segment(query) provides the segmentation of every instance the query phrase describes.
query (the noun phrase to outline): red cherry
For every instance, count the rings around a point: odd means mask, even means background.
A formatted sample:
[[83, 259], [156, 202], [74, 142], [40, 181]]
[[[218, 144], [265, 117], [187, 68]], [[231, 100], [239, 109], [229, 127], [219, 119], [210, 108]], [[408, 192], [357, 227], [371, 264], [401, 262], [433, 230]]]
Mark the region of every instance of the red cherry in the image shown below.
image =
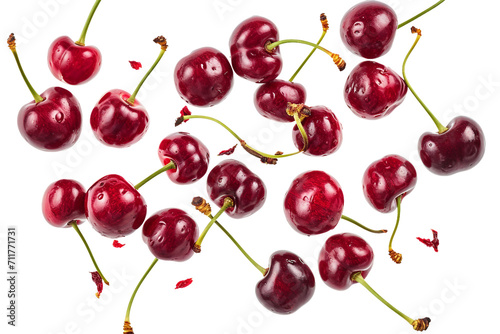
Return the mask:
[[294, 120], [293, 116], [288, 115], [286, 111], [288, 102], [296, 104], [301, 104], [305, 103], [306, 97], [306, 90], [302, 84], [276, 79], [260, 85], [254, 96], [254, 103], [257, 110], [264, 117], [281, 122], [293, 122]]
[[42, 211], [45, 218], [50, 225], [57, 227], [72, 227], [69, 223], [73, 221], [77, 224], [81, 224], [85, 218], [85, 208], [84, 204], [85, 196], [85, 190], [82, 184], [74, 180], [66, 179], [61, 179], [49, 185], [44, 193], [42, 201]]

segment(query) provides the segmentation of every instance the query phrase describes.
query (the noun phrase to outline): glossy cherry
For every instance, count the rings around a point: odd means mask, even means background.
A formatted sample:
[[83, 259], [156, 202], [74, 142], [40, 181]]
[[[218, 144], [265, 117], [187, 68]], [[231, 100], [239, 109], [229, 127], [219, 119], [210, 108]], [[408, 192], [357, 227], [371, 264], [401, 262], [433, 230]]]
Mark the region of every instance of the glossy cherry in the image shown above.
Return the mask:
[[306, 91], [303, 85], [285, 80], [274, 79], [259, 86], [254, 95], [254, 104], [258, 112], [263, 116], [272, 120], [282, 122], [293, 122], [294, 120], [293, 116], [288, 115], [286, 111], [288, 103], [300, 104], [305, 103], [306, 97]]
[[110, 238], [119, 238], [130, 234], [139, 228], [143, 223], [146, 216], [147, 207], [144, 199], [134, 187], [122, 177], [118, 175], [112, 174], [100, 179], [88, 189], [85, 199], [85, 215], [95, 230], [104, 236]]
[[42, 201], [42, 211], [45, 218], [50, 225], [57, 227], [71, 227], [70, 222], [74, 221], [77, 224], [81, 224], [85, 218], [85, 208], [84, 204], [85, 196], [85, 190], [82, 184], [74, 180], [66, 179], [61, 179], [49, 185], [44, 193]]
[[233, 71], [229, 62], [225, 55], [215, 48], [208, 47], [204, 47], [193, 51], [191, 54], [179, 60], [174, 71], [174, 77], [175, 87], [183, 100], [192, 105], [200, 107], [210, 107], [219, 103], [225, 99], [233, 86]]
[[344, 91], [344, 100], [353, 113], [362, 118], [371, 119], [377, 119], [388, 115], [398, 106], [402, 103], [408, 90], [405, 82], [398, 74], [391, 69], [379, 63], [372, 61], [364, 61], [356, 66], [351, 72], [345, 84]]
[[195, 182], [204, 176], [207, 173], [210, 156], [208, 148], [197, 138], [185, 132], [178, 132], [169, 135], [162, 140], [159, 146], [158, 153], [159, 158], [164, 166], [173, 161], [176, 167], [165, 172], [172, 182], [179, 184], [189, 184]]
[[255, 289], [258, 300], [264, 306], [271, 311], [280, 314], [290, 314], [296, 311], [311, 299], [315, 290], [315, 279], [311, 270], [299, 256], [287, 251], [277, 251], [270, 256], [269, 268], [263, 279], [257, 284]]
[[253, 16], [240, 23], [234, 30], [230, 38], [229, 43], [231, 55], [231, 63], [236, 74], [248, 80], [259, 83], [263, 83], [273, 80], [280, 74], [282, 67], [282, 60], [278, 46], [271, 51], [266, 50], [266, 45], [280, 40], [277, 28], [274, 23], [267, 19], [259, 16]]

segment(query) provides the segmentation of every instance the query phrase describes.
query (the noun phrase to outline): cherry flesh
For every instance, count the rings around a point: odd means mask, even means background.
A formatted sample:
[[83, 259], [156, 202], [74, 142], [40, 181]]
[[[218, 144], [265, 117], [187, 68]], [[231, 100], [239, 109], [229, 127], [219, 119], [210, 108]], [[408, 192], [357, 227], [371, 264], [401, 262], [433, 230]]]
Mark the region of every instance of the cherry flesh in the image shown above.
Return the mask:
[[[308, 138], [309, 146], [303, 153], [311, 156], [326, 156], [331, 154], [338, 150], [342, 142], [342, 126], [333, 112], [325, 106], [316, 106], [308, 108], [311, 110], [311, 115], [303, 120], [302, 123]], [[302, 150], [304, 146], [303, 138], [296, 124], [292, 131], [292, 138], [297, 149]]]
[[82, 184], [74, 180], [66, 179], [61, 179], [49, 185], [44, 193], [42, 201], [42, 212], [47, 222], [53, 226], [58, 227], [71, 227], [70, 222], [74, 222], [77, 224], [81, 224], [85, 218], [85, 207], [84, 203], [85, 199], [85, 190]]
[[363, 1], [347, 11], [341, 21], [340, 30], [341, 39], [346, 47], [355, 54], [368, 59], [372, 59], [377, 58], [387, 53], [390, 49], [393, 43], [398, 25], [397, 17], [394, 11], [390, 6], [378, 1]]
[[259, 83], [269, 82], [274, 79], [280, 74], [282, 67], [282, 60], [278, 46], [271, 51], [266, 50], [266, 45], [280, 40], [277, 28], [274, 23], [265, 18], [257, 16], [253, 16], [240, 23], [235, 29], [232, 34], [229, 41], [231, 56], [231, 63], [236, 74], [248, 80]]
[[473, 120], [464, 116], [460, 116], [453, 119], [447, 126], [448, 130], [442, 133], [425, 133], [421, 136], [418, 144], [419, 148], [420, 157], [424, 165], [432, 172], [439, 175], [449, 175], [472, 168], [477, 165], [484, 155], [485, 149], [485, 138], [481, 127]]
[[85, 214], [88, 220], [95, 230], [104, 236], [110, 238], [119, 238], [130, 234], [140, 227], [143, 223], [146, 216], [147, 207], [144, 199], [134, 187], [122, 177], [114, 174], [110, 174], [100, 179], [88, 189], [85, 199]]
[[150, 251], [157, 259], [182, 262], [188, 260], [194, 254], [192, 247], [198, 238], [199, 232], [196, 222], [183, 210], [171, 208], [159, 211], [146, 220], [143, 226], [142, 233], [143, 240], [148, 246]]
[[204, 176], [208, 169], [210, 155], [208, 149], [200, 140], [186, 132], [178, 132], [169, 135], [162, 140], [159, 146], [158, 153], [159, 158], [163, 165], [167, 165], [170, 161], [174, 162], [176, 167], [166, 172], [171, 181], [177, 184], [189, 184], [195, 182]]
[[100, 69], [102, 60], [101, 53], [96, 47], [92, 46], [79, 45], [67, 36], [61, 36], [54, 41], [49, 48], [48, 53], [48, 63], [51, 73], [60, 81], [73, 85], [83, 84], [96, 76]]
[[234, 206], [228, 208], [225, 212], [230, 216], [237, 219], [249, 216], [259, 210], [264, 204], [266, 197], [266, 188], [262, 180], [242, 163], [236, 160], [228, 159], [220, 163], [211, 170], [207, 179], [207, 192], [213, 202], [221, 208], [224, 204], [224, 200], [227, 196], [232, 199]]
[[296, 104], [301, 104], [305, 103], [306, 97], [306, 91], [303, 85], [288, 81], [276, 79], [260, 85], [254, 96], [254, 104], [258, 112], [263, 116], [272, 120], [282, 122], [293, 122], [295, 119], [286, 112], [288, 102]]
[[311, 299], [315, 290], [315, 279], [311, 270], [299, 256], [287, 251], [277, 251], [271, 255], [269, 268], [265, 276], [256, 286], [256, 294], [258, 299], [261, 304], [271, 311], [280, 314], [290, 314], [296, 311]]
[[179, 61], [176, 66], [174, 72], [174, 81], [177, 90], [183, 100], [192, 105], [200, 107], [210, 107], [219, 103], [225, 99], [233, 86], [233, 71], [229, 62], [225, 55], [216, 49], [209, 47], [205, 47], [193, 51], [193, 52]]
[[286, 218], [289, 223], [297, 232], [308, 235], [320, 234], [335, 228], [341, 218], [344, 205], [344, 198], [342, 190], [339, 184], [333, 177], [322, 171], [315, 170], [302, 173], [294, 179], [285, 196], [284, 205], [284, 210]]
[[353, 113], [362, 118], [371, 119], [381, 118], [388, 115], [398, 106], [403, 102], [408, 89], [406, 84], [403, 79], [395, 72], [391, 69], [383, 65], [373, 61], [366, 61], [357, 65], [352, 71], [347, 79], [344, 89], [344, 100]]
[[120, 89], [113, 89], [105, 94], [98, 102], [93, 109], [91, 114], [90, 121], [91, 127], [97, 139], [106, 145], [114, 147], [127, 147], [135, 143], [141, 139], [147, 131], [149, 124], [149, 116], [143, 105], [136, 99], [133, 104], [127, 101], [131, 95]]

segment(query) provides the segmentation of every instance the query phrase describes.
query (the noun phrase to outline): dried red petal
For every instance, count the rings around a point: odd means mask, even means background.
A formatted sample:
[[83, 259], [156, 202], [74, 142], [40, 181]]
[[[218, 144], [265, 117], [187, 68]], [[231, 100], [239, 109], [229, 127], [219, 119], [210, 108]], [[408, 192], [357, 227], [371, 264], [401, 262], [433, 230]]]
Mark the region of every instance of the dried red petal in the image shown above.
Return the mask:
[[426, 245], [426, 246], [431, 247], [436, 251], [434, 252], [438, 252], [439, 241], [438, 236], [438, 232], [434, 230], [430, 230], [433, 232], [433, 240], [421, 238], [417, 237], [417, 239]]
[[218, 156], [225, 155], [230, 155], [234, 153], [235, 149], [237, 146], [237, 144], [235, 145], [231, 148], [226, 150], [221, 151], [218, 155]]
[[430, 239], [426, 239], [418, 237], [417, 236], [417, 240], [418, 240], [424, 244], [428, 247], [432, 247], [432, 245], [433, 245], [431, 240]]
[[177, 283], [175, 289], [184, 288], [192, 284], [193, 281], [192, 278], [188, 278], [188, 279], [180, 281]]
[[[191, 111], [186, 107], [188, 106], [184, 106], [180, 112], [181, 116], [182, 117], [190, 115], [192, 115]], [[185, 122], [186, 122], [190, 119], [186, 119], [184, 120], [182, 121]]]
[[92, 277], [92, 281], [96, 284], [97, 288], [97, 290], [96, 297], [99, 298], [103, 290], [103, 282], [102, 278], [98, 272], [96, 270], [95, 272], [91, 272]]
[[121, 248], [126, 245], [124, 244], [122, 244], [117, 241], [119, 240], [114, 240], [113, 243], [113, 247], [117, 248]]
[[142, 64], [139, 62], [133, 61], [129, 61], [130, 64], [133, 69], [137, 70], [141, 68], [142, 68]]

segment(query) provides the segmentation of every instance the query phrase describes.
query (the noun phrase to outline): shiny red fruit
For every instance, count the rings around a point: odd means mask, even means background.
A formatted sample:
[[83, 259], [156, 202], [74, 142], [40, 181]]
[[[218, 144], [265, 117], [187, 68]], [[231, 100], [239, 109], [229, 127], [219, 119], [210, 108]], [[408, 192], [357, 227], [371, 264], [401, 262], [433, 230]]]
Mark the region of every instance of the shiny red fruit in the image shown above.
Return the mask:
[[74, 220], [77, 224], [81, 224], [85, 218], [85, 208], [84, 204], [85, 196], [85, 190], [82, 184], [74, 180], [66, 179], [61, 179], [49, 185], [44, 194], [42, 200], [42, 210], [44, 217], [49, 224], [56, 227], [70, 227], [69, 223]]
[[270, 119], [281, 122], [294, 122], [293, 116], [288, 115], [286, 111], [288, 102], [295, 104], [301, 104], [305, 103], [306, 97], [306, 91], [303, 85], [297, 83], [276, 79], [259, 86], [254, 96], [254, 104], [258, 112], [263, 116]]

